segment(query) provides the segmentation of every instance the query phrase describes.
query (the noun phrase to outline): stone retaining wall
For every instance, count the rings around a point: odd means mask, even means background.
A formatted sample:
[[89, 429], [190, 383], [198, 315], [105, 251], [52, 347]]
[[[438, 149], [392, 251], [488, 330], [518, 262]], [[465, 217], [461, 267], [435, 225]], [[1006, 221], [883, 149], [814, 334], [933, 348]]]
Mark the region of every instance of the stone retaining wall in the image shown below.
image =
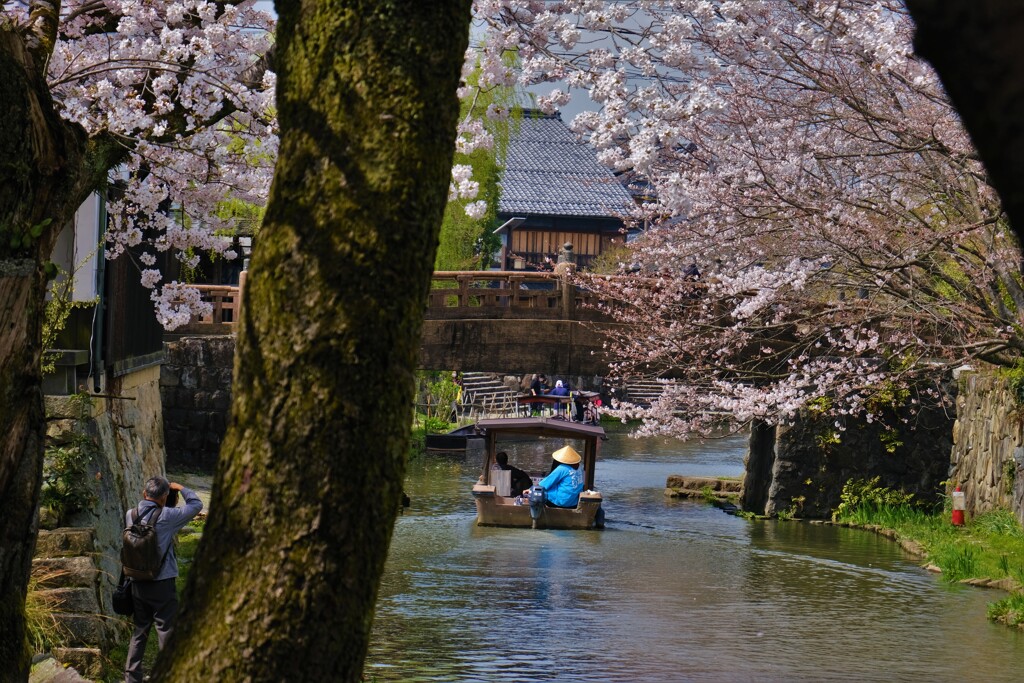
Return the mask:
[[1024, 407], [1018, 406], [1006, 378], [993, 370], [965, 372], [960, 377], [961, 390], [957, 402], [957, 418], [954, 428], [950, 478], [952, 485], [961, 485], [964, 494], [968, 514], [973, 515], [1000, 507], [1012, 510], [1020, 521], [1024, 524]]
[[225, 434], [231, 401], [231, 389], [235, 344], [233, 336], [207, 336], [203, 337], [185, 337], [173, 342], [165, 342], [165, 359], [160, 378], [160, 390], [163, 403], [164, 429], [168, 467], [212, 472], [219, 456], [220, 445]]
[[840, 495], [847, 480], [880, 478], [880, 485], [907, 491], [924, 500], [938, 500], [944, 490], [942, 483], [948, 476], [953, 427], [952, 410], [930, 405], [912, 415], [905, 411], [888, 417], [887, 422], [896, 428], [895, 433], [886, 434], [881, 423], [850, 418], [842, 419], [843, 430], [836, 430], [835, 419], [804, 415], [792, 424], [775, 427], [756, 423], [752, 430], [744, 480], [743, 509], [757, 514], [776, 515], [784, 513], [803, 518], [828, 518], [841, 501]]
[[110, 597], [120, 571], [119, 552], [125, 510], [137, 502], [146, 478], [164, 472], [163, 432], [159, 388], [160, 369], [154, 366], [117, 377], [108, 386], [108, 397], [47, 396], [45, 401], [47, 425], [47, 447], [66, 446], [85, 436], [92, 445], [93, 458], [87, 464], [86, 494], [94, 503], [64, 520], [56, 520], [46, 511], [40, 511], [41, 527], [32, 570], [44, 597], [57, 603], [55, 617], [68, 637], [66, 647], [54, 649], [54, 656], [89, 677], [97, 677], [103, 661], [100, 652], [107, 652], [126, 622], [113, 614]]

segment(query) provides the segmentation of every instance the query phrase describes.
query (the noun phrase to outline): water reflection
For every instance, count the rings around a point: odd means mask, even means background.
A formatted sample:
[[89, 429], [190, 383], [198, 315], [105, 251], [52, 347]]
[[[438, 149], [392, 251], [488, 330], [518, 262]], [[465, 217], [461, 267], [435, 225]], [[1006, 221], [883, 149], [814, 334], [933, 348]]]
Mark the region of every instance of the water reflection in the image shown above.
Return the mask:
[[[894, 544], [870, 533], [810, 524], [746, 521], [696, 502], [665, 499], [663, 491], [667, 474], [740, 475], [746, 444], [740, 437], [701, 445], [650, 439], [636, 440], [615, 432], [603, 446], [596, 484], [607, 495], [608, 528], [602, 532], [476, 528], [469, 489], [479, 474], [480, 456], [428, 456], [412, 464], [407, 485], [413, 506], [398, 522], [381, 592], [366, 674], [380, 681], [883, 681], [1017, 681], [1024, 658], [1024, 637], [985, 620], [985, 605], [996, 593], [945, 585], [921, 569]], [[511, 459], [544, 464], [551, 451], [510, 450]]]

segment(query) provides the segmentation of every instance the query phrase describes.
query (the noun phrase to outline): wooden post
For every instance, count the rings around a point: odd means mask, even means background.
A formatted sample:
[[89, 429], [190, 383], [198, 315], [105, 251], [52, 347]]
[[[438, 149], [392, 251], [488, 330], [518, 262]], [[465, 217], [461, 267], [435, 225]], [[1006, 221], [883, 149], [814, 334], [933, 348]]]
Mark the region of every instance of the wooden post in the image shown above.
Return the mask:
[[242, 310], [244, 293], [247, 277], [247, 270], [242, 270], [239, 275], [239, 281], [237, 297], [234, 314], [233, 321], [235, 325], [240, 325], [242, 318]]
[[566, 320], [573, 320], [575, 313], [575, 287], [571, 280], [571, 270], [568, 269], [560, 275], [561, 287], [561, 299], [562, 317]]

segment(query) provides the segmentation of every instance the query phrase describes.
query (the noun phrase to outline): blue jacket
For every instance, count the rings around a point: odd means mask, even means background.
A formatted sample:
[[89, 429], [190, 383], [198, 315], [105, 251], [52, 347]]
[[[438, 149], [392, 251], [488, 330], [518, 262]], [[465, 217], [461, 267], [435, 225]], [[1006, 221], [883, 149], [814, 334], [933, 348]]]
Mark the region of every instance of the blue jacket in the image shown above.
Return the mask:
[[[159, 572], [154, 580], [161, 580], [178, 577], [178, 567], [173, 544], [175, 535], [202, 510], [203, 504], [195, 492], [183, 486], [180, 493], [184, 500], [185, 505], [176, 507], [165, 507], [160, 514], [156, 527], [159, 551], [164, 558]], [[141, 518], [148, 520], [157, 503], [149, 500], [141, 500], [137, 507]], [[128, 510], [125, 517], [127, 526], [132, 524], [132, 510]]]
[[584, 481], [584, 471], [581, 465], [577, 470], [565, 464], [559, 464], [553, 471], [537, 484], [545, 490], [547, 499], [551, 504], [561, 507], [575, 508], [578, 504], [579, 496], [583, 489]]

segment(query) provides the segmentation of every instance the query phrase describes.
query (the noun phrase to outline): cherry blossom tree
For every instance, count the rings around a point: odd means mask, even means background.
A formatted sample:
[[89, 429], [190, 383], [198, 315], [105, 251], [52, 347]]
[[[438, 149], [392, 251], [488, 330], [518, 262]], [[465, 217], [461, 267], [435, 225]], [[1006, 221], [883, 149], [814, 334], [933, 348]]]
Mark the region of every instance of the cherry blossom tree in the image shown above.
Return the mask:
[[152, 287], [159, 318], [169, 327], [191, 315], [177, 283], [161, 283], [162, 276], [151, 267], [159, 250], [187, 259], [195, 249], [224, 250], [213, 234], [219, 227], [215, 205], [230, 196], [259, 203], [266, 196], [276, 145], [273, 100], [274, 77], [263, 58], [271, 44], [272, 19], [248, 1], [233, 4], [202, 0], [72, 0], [61, 2], [5, 1], [0, 8], [0, 99], [3, 103], [0, 142], [0, 380], [0, 534], [0, 656], [3, 680], [24, 679], [27, 669], [22, 611], [36, 531], [35, 520], [42, 470], [44, 424], [40, 375], [41, 329], [47, 278], [56, 272], [48, 260], [60, 229], [90, 193], [114, 184], [119, 192], [108, 207], [113, 220], [107, 234], [107, 254], [114, 258], [130, 247], [139, 248], [142, 283]]
[[506, 50], [516, 50], [522, 62], [519, 83], [560, 82], [538, 101], [547, 108], [565, 105], [573, 92], [585, 92], [595, 107], [574, 119], [573, 128], [593, 145], [606, 165], [652, 184], [658, 198], [638, 208], [633, 219], [651, 226], [623, 265], [630, 277], [589, 280], [586, 285], [603, 291], [621, 320], [633, 323], [631, 333], [613, 340], [619, 375], [654, 375], [675, 380], [651, 410], [626, 410], [621, 414], [646, 417], [646, 431], [684, 434], [707, 431], [727, 413], [739, 424], [754, 419], [787, 421], [810, 403], [832, 414], [877, 414], [896, 397], [937, 378], [942, 368], [976, 359], [1011, 364], [1022, 351], [1020, 251], [986, 173], [932, 69], [911, 51], [913, 24], [898, 0], [706, 1], [600, 3], [583, 0], [556, 3], [496, 0], [476, 3], [490, 25], [485, 72], [502, 81], [517, 76], [497, 59]]

